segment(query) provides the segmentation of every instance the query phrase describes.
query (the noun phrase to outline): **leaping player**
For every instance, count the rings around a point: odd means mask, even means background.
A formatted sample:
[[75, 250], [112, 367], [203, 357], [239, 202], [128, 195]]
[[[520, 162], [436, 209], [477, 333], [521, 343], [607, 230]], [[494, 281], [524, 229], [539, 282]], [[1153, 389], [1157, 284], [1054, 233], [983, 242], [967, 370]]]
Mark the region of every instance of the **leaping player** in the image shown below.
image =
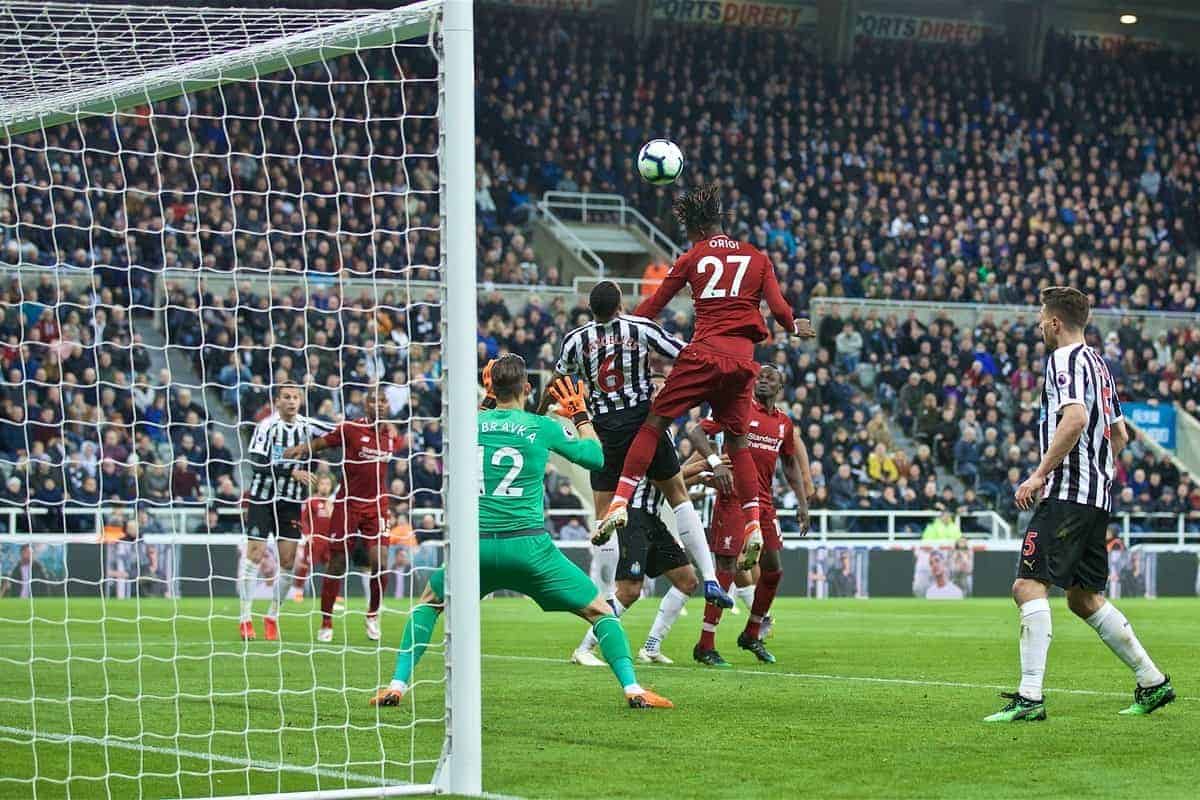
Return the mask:
[[[718, 493], [710, 527], [710, 545], [716, 558], [718, 579], [724, 588], [734, 580], [736, 570], [751, 570], [757, 565], [760, 571], [747, 624], [737, 640], [738, 647], [752, 652], [760, 662], [774, 663], [776, 659], [765, 647], [761, 629], [772, 605], [783, 573], [779, 554], [782, 548], [774, 504], [773, 483], [777, 463], [781, 463], [785, 479], [797, 498], [797, 516], [802, 536], [808, 532], [808, 514], [805, 472], [806, 453], [790, 418], [775, 406], [784, 382], [781, 373], [769, 364], [762, 367], [754, 383], [754, 395], [749, 418], [747, 439], [755, 470], [758, 499], [761, 511], [762, 540], [755, 543], [748, 534], [750, 527], [744, 524], [742, 507], [732, 493], [726, 466], [713, 470]], [[715, 648], [715, 633], [721, 617], [721, 609], [706, 605], [700, 638], [693, 651], [694, 660], [715, 667], [730, 667]], [[702, 458], [712, 452], [706, 434], [715, 435], [722, 429], [714, 420], [705, 420], [688, 434]]]
[[[604, 450], [604, 466], [590, 475], [597, 518], [606, 515], [617, 492], [621, 467], [632, 442], [645, 428], [655, 390], [652, 356], [670, 360], [685, 352], [685, 345], [649, 319], [622, 313], [622, 295], [615, 283], [603, 280], [592, 289], [588, 301], [594, 320], [566, 334], [554, 377], [579, 376], [586, 382], [595, 416], [594, 427]], [[706, 601], [730, 608], [734, 601], [719, 587], [701, 519], [693, 506], [680, 473], [678, 457], [663, 424], [645, 444], [648, 449], [637, 480], [621, 501], [622, 528], [629, 517], [626, 507], [643, 475], [671, 506], [682, 546], [701, 573]], [[661, 530], [650, 521], [657, 512], [657, 501], [649, 514], [637, 514], [638, 528], [619, 543], [622, 552], [642, 553], [649, 546], [661, 554], [658, 561], [666, 572], [691, 567], [673, 556], [678, 546], [664, 526]], [[641, 575], [631, 574], [628, 569], [641, 555], [625, 560], [625, 592], [619, 590], [612, 606], [619, 617], [635, 582], [640, 592]], [[682, 590], [693, 583], [679, 572], [671, 581]], [[593, 537], [593, 544], [604, 545], [613, 533], [611, 528], [604, 534]], [[550, 399], [544, 394], [538, 411], [545, 412]]]
[[[765, 299], [776, 321], [793, 335], [809, 339], [817, 335], [808, 319], [795, 319], [780, 289], [771, 261], [754, 247], [731, 238], [720, 230], [722, 214], [719, 185], [705, 185], [692, 190], [677, 199], [672, 210], [694, 245], [676, 261], [656, 293], [637, 307], [635, 316], [654, 319], [685, 284], [690, 285], [695, 306], [695, 335], [680, 355], [627, 452], [615, 495], [598, 526], [594, 540], [604, 541], [628, 522], [629, 502], [653, 460], [669, 422], [707, 401], [715, 418], [729, 438], [726, 447], [732, 463], [732, 482], [744, 516], [747, 541], [761, 548], [763, 542], [755, 465], [747, 441], [753, 382], [759, 369], [753, 358], [754, 346], [768, 335], [759, 304]], [[720, 458], [711, 454], [714, 471], [720, 467]]]

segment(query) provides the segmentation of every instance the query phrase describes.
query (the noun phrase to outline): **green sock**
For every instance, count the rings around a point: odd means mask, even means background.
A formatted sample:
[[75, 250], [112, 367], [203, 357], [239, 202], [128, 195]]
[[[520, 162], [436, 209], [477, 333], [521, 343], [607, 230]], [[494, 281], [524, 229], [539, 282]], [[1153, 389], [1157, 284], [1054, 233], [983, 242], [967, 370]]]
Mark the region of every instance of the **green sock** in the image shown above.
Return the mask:
[[630, 647], [626, 635], [620, 622], [615, 616], [609, 615], [601, 618], [593, 625], [593, 632], [597, 639], [603, 656], [623, 688], [637, 683]]
[[414, 667], [422, 656], [430, 640], [440, 612], [440, 608], [422, 604], [413, 609], [404, 630], [400, 650], [398, 654], [393, 679], [409, 685]]

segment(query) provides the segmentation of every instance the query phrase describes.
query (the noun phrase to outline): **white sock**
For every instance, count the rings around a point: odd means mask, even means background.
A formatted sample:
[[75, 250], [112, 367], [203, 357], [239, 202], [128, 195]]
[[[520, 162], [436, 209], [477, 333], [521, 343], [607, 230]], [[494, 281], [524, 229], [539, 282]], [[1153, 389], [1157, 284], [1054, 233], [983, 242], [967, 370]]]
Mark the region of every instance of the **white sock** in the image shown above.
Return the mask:
[[1052, 627], [1049, 603], [1044, 597], [1025, 602], [1019, 608], [1021, 624], [1020, 643], [1021, 680], [1018, 690], [1019, 694], [1029, 700], [1041, 700], [1043, 696], [1043, 686], [1048, 650], [1052, 636]]
[[626, 695], [635, 695], [643, 693], [644, 689], [637, 682], [623, 687]]
[[753, 584], [743, 587], [734, 587], [733, 592], [737, 598], [741, 600], [748, 610], [752, 609], [756, 586]]
[[[593, 626], [589, 626], [587, 632], [576, 649], [576, 652], [588, 652], [598, 645], [598, 640], [593, 631]], [[615, 596], [608, 599], [608, 601], [613, 608], [615, 617], [619, 617], [627, 610]]]
[[408, 685], [403, 681], [393, 679], [389, 685], [389, 689], [405, 693], [408, 689]]
[[1087, 624], [1096, 630], [1102, 641], [1134, 672], [1137, 683], [1142, 687], [1154, 686], [1163, 682], [1166, 678], [1153, 662], [1136, 636], [1129, 622], [1117, 608], [1106, 601], [1098, 611], [1086, 619]]
[[280, 565], [277, 570], [274, 586], [273, 598], [268, 611], [267, 616], [273, 618], [278, 618], [282, 601], [287, 597], [291, 590], [293, 581], [293, 570]]
[[660, 603], [656, 617], [645, 643], [644, 649], [651, 653], [659, 652], [662, 642], [668, 634], [688, 599], [688, 595], [673, 586], [663, 597]]
[[685, 501], [672, 509], [675, 515], [677, 531], [685, 551], [701, 573], [702, 580], [706, 582], [717, 580], [714, 562], [700, 517], [690, 501]]
[[240, 563], [239, 575], [237, 583], [238, 594], [240, 601], [240, 622], [246, 622], [251, 620], [251, 609], [254, 586], [258, 575], [258, 564], [243, 556]]

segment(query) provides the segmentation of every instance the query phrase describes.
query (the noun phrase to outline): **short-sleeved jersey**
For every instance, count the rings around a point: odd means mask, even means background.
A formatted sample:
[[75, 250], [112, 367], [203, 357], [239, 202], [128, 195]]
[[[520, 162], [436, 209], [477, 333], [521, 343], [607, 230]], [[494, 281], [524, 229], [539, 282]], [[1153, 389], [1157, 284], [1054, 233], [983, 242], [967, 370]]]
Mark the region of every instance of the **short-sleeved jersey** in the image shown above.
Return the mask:
[[1081, 404], [1085, 411], [1086, 425], [1075, 446], [1050, 475], [1043, 489], [1043, 496], [1111, 510], [1111, 490], [1115, 475], [1115, 463], [1110, 442], [1111, 426], [1124, 418], [1115, 385], [1104, 360], [1089, 346], [1081, 343], [1057, 348], [1047, 359], [1041, 402], [1039, 433], [1040, 451], [1043, 457], [1053, 439], [1062, 412], [1068, 405]]
[[[795, 454], [794, 426], [789, 416], [776, 408], [768, 409], [754, 401], [748, 423], [747, 442], [756, 467], [759, 488], [758, 495], [759, 502], [773, 507], [774, 499], [773, 483], [779, 455], [791, 456]], [[701, 422], [702, 429], [709, 435], [715, 435], [722, 430], [716, 420], [706, 419]]]
[[390, 424], [379, 422], [369, 422], [365, 418], [342, 423], [322, 438], [328, 446], [343, 448], [343, 472], [344, 476], [337, 493], [337, 498], [361, 502], [375, 502], [383, 494], [386, 484], [387, 465], [401, 445], [401, 439]]
[[595, 414], [600, 415], [648, 404], [654, 390], [649, 356], [654, 353], [671, 360], [676, 358], [685, 345], [651, 320], [627, 315], [618, 315], [604, 324], [593, 321], [569, 332], [564, 338], [560, 357], [554, 369], [561, 374], [582, 377], [590, 390], [590, 406]]
[[692, 341], [700, 342], [713, 337], [739, 337], [755, 343], [766, 339], [767, 331], [759, 305], [765, 299], [775, 319], [790, 331], [793, 325], [792, 310], [782, 295], [773, 266], [764, 254], [752, 246], [719, 233], [696, 243], [677, 260], [655, 294], [637, 307], [635, 315], [654, 319], [685, 284], [690, 285], [695, 307], [695, 330]]
[[481, 531], [494, 533], [541, 528], [545, 525], [544, 482], [545, 467], [551, 451], [589, 470], [599, 470], [605, 461], [599, 441], [579, 439], [568, 435], [559, 423], [549, 418], [514, 409], [493, 409], [478, 414], [479, 524]]
[[285, 461], [280, 457], [286, 449], [309, 441], [313, 438], [329, 431], [332, 426], [319, 420], [299, 415], [285, 422], [278, 413], [271, 413], [256, 426], [247, 451], [248, 458], [255, 468], [249, 483], [249, 497], [251, 501], [266, 502], [277, 500], [300, 502], [307, 496], [307, 487], [292, 477], [294, 468], [305, 466], [304, 459]]
[[305, 537], [318, 536], [328, 536], [333, 511], [332, 504], [324, 497], [312, 497], [305, 501], [302, 511], [300, 523], [301, 532]]

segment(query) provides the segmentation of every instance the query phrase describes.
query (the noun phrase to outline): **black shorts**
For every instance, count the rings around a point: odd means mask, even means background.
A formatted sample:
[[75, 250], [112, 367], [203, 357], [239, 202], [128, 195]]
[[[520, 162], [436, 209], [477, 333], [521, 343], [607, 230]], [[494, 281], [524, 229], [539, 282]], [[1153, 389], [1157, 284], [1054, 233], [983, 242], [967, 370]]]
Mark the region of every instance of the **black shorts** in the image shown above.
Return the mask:
[[[617, 488], [626, 455], [634, 439], [649, 413], [649, 404], [629, 409], [615, 411], [595, 417], [593, 423], [604, 452], [604, 467], [591, 473], [590, 480], [592, 491], [614, 492]], [[662, 481], [674, 477], [680, 470], [678, 456], [670, 439], [664, 430], [646, 475], [651, 481]]]
[[615, 580], [640, 581], [645, 577], [656, 578], [669, 571], [690, 564], [686, 554], [659, 517], [638, 509], [630, 509], [628, 525], [618, 531], [619, 553], [615, 576]]
[[1104, 592], [1108, 575], [1108, 556], [1105, 542], [1110, 513], [1097, 507], [1051, 498], [1042, 501], [1029, 524], [1019, 558], [1017, 577], [1052, 583], [1064, 589], [1077, 585], [1090, 591]]
[[246, 517], [246, 530], [248, 538], [256, 540], [265, 540], [274, 535], [282, 539], [299, 540], [301, 536], [300, 524], [302, 504], [288, 501], [279, 500], [272, 502], [260, 502], [250, 501]]

